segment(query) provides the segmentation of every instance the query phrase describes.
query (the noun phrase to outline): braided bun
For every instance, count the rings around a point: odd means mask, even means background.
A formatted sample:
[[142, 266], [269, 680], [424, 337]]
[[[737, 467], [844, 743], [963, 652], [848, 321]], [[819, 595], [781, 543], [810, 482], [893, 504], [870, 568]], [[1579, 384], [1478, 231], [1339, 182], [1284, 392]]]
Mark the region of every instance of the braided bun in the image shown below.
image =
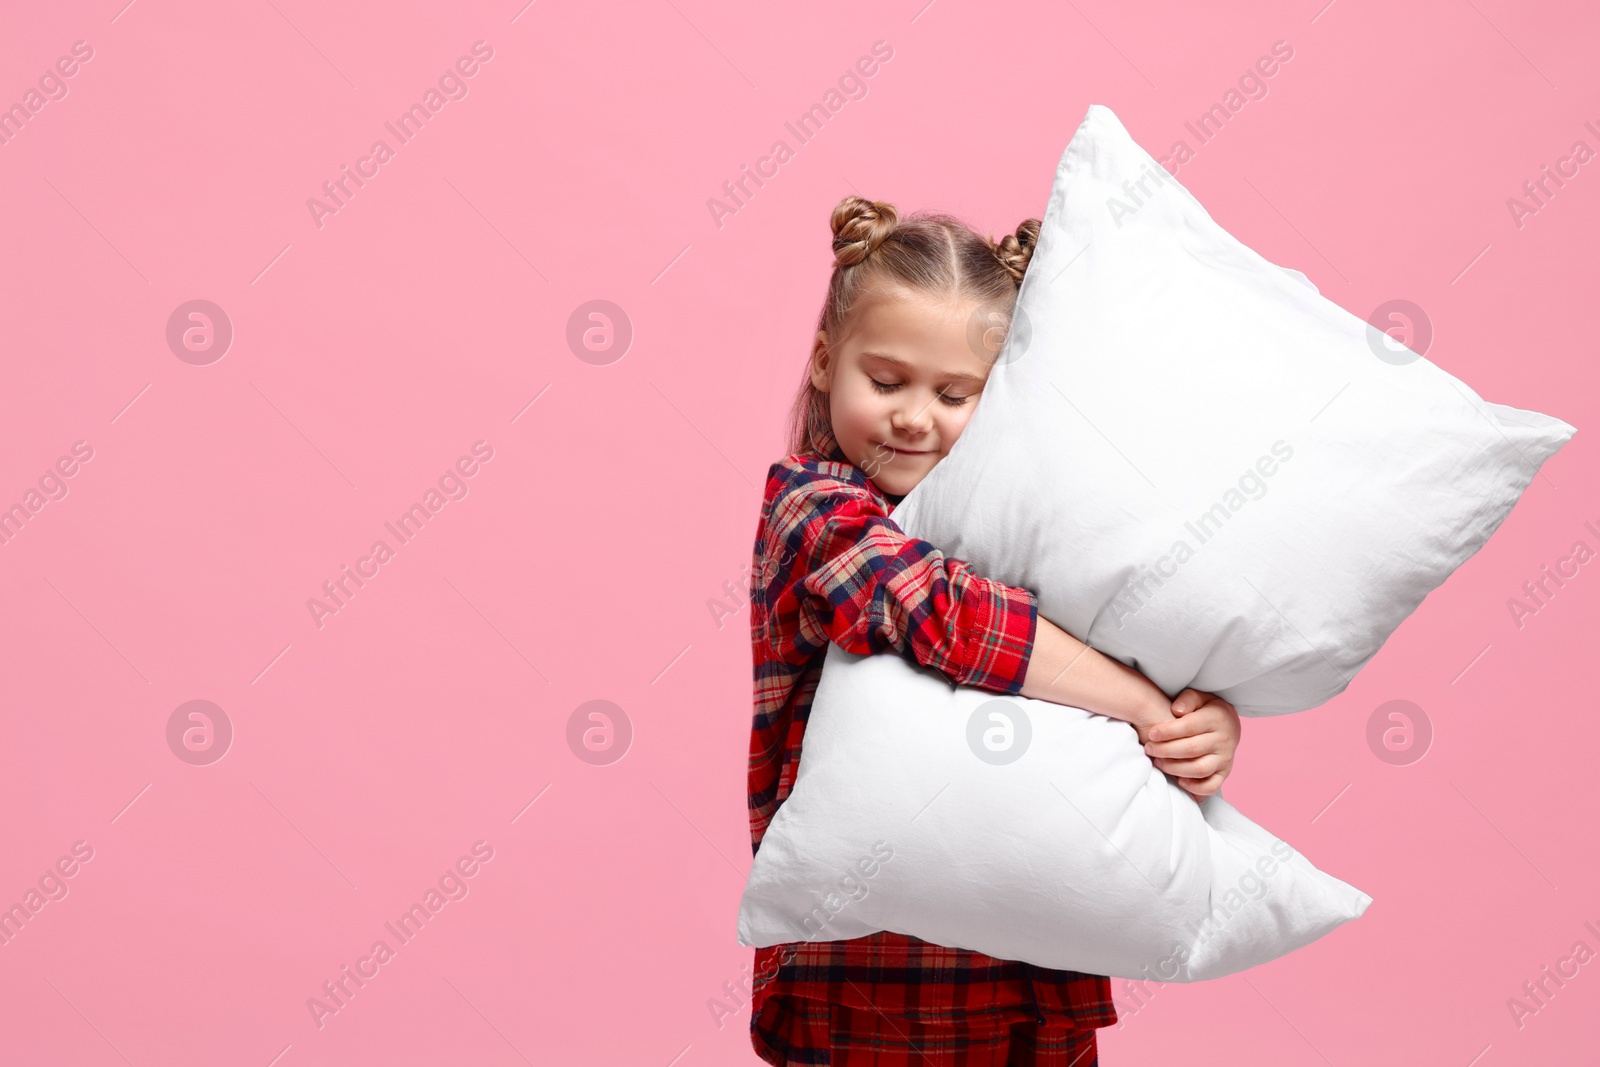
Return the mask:
[[833, 234], [832, 245], [836, 266], [850, 266], [861, 262], [892, 233], [898, 222], [898, 215], [891, 204], [851, 195], [841, 199], [833, 210], [831, 224]]
[[1018, 286], [1020, 286], [1038, 240], [1041, 224], [1040, 219], [1028, 219], [1019, 225], [1014, 235], [1008, 235], [995, 242], [990, 239], [997, 257]]

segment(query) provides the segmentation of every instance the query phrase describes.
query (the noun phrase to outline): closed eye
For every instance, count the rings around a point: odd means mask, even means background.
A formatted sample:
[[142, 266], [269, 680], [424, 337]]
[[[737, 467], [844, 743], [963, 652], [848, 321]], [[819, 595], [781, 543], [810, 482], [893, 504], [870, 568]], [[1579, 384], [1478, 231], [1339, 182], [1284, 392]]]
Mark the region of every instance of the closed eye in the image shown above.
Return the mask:
[[[884, 383], [869, 377], [876, 392], [887, 394], [898, 390], [905, 383]], [[966, 395], [956, 396], [946, 394], [941, 391], [940, 397], [948, 406], [957, 407], [964, 405], [971, 397]]]

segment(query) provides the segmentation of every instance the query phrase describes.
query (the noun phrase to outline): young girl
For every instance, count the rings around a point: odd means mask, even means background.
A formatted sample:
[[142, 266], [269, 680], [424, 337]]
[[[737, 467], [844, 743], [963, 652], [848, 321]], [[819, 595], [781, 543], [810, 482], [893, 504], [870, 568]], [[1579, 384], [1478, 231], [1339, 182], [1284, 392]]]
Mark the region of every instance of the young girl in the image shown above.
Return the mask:
[[[1216, 791], [1232, 767], [1240, 723], [1231, 704], [1189, 688], [1172, 701], [1141, 673], [1097, 652], [1038, 615], [1036, 594], [980, 576], [930, 543], [906, 536], [887, 514], [949, 452], [971, 415], [997, 352], [1041, 225], [1031, 218], [996, 244], [947, 215], [923, 213], [900, 220], [891, 205], [850, 196], [831, 214], [835, 263], [805, 379], [792, 411], [790, 455], [769, 468], [752, 564], [751, 601], [755, 695], [748, 792], [753, 852], [794, 783], [808, 716], [829, 640], [856, 654], [892, 652], [965, 685], [1083, 708], [1129, 722], [1156, 764], [1198, 800]], [[1001, 960], [887, 931], [851, 940], [801, 942], [754, 950], [751, 1039], [760, 1058], [774, 1065], [973, 1067], [1093, 1067], [1097, 1062], [1096, 1028], [1118, 1022], [1107, 977]]]

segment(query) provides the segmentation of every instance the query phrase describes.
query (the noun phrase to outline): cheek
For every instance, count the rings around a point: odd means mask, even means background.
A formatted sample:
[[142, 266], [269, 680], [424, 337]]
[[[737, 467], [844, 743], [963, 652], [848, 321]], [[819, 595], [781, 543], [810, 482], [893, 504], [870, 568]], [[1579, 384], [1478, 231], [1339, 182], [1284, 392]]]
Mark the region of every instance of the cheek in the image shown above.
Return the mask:
[[856, 383], [841, 393], [838, 398], [843, 408], [844, 421], [857, 426], [875, 424], [887, 408], [887, 398], [883, 395], [879, 394], [868, 384]]
[[969, 421], [976, 402], [976, 398], [968, 400], [966, 404], [956, 408], [946, 408], [947, 413], [944, 417], [942, 429], [945, 435], [952, 440], [963, 431]]
[[853, 388], [833, 391], [830, 410], [835, 437], [847, 451], [863, 448], [865, 439], [876, 432], [876, 427], [881, 420], [879, 411], [880, 399], [869, 390]]

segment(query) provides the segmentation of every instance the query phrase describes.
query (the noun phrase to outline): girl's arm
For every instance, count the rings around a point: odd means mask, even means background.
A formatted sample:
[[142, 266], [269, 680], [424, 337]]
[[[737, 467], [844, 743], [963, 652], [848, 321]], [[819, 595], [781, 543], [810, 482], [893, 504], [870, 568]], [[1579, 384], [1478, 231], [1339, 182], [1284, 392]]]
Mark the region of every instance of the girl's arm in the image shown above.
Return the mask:
[[773, 502], [765, 558], [793, 561], [779, 569], [778, 588], [769, 592], [768, 616], [781, 620], [797, 613], [798, 653], [809, 657], [829, 641], [854, 654], [896, 653], [909, 662], [939, 671], [954, 683], [1010, 693], [1020, 690], [1037, 620], [1037, 604], [1031, 593], [979, 577], [964, 561], [950, 558], [930, 543], [906, 535], [886, 515], [883, 505], [868, 488], [803, 469], [794, 472]]
[[783, 482], [773, 499], [764, 554], [769, 560], [792, 560], [793, 585], [768, 602], [769, 613], [798, 609], [802, 614], [801, 634], [809, 630], [859, 655], [893, 650], [909, 661], [938, 670], [954, 682], [1069, 705], [1130, 722], [1144, 739], [1148, 727], [1173, 720], [1170, 699], [1142, 674], [1086, 646], [1038, 614], [1037, 597], [1029, 590], [981, 577], [965, 561], [948, 557], [930, 542], [908, 536], [894, 524], [868, 486], [830, 475], [838, 466], [807, 464], [782, 472]]
[[1172, 700], [1140, 672], [1093, 649], [1041, 616], [1020, 695], [1080, 708], [1129, 722], [1136, 727], [1141, 743], [1149, 742], [1149, 728], [1160, 723], [1173, 721]]

